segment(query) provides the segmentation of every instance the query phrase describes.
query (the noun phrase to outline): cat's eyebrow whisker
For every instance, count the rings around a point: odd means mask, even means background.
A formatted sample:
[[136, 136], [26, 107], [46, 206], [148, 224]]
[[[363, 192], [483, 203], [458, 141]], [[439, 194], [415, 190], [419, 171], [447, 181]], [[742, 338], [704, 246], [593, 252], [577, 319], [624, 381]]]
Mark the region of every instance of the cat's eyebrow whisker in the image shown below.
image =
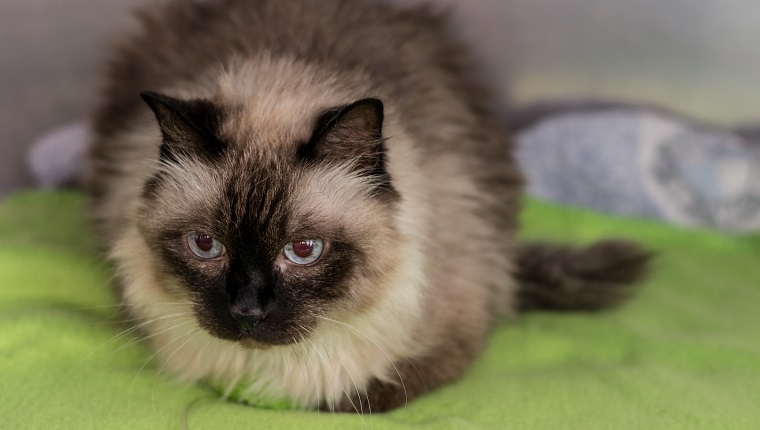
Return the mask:
[[398, 376], [403, 389], [404, 390], [405, 400], [404, 409], [408, 403], [408, 395], [406, 387], [400, 372], [389, 356], [381, 346], [373, 339], [368, 335], [358, 328], [350, 324], [346, 323], [326, 317], [322, 316], [318, 316], [318, 318], [335, 323], [354, 330], [363, 336], [371, 342], [383, 353], [394, 369]]

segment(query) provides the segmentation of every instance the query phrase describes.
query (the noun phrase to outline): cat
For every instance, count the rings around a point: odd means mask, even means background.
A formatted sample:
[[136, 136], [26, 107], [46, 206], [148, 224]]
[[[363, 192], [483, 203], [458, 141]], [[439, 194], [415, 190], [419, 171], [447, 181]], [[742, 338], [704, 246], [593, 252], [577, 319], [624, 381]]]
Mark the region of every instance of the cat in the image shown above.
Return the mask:
[[452, 35], [446, 15], [429, 6], [400, 7], [369, 0], [173, 0], [141, 9], [138, 27], [113, 48], [94, 115], [87, 184], [94, 227], [116, 269], [118, 292], [162, 361], [179, 377], [243, 390], [261, 398], [286, 399], [298, 407], [354, 412], [391, 410], [463, 374], [482, 350], [495, 323], [530, 309], [595, 310], [621, 303], [644, 272], [650, 255], [634, 243], [610, 239], [582, 248], [517, 243], [515, 235], [524, 179], [513, 159], [510, 140], [493, 108], [492, 90], [483, 82], [467, 48]]

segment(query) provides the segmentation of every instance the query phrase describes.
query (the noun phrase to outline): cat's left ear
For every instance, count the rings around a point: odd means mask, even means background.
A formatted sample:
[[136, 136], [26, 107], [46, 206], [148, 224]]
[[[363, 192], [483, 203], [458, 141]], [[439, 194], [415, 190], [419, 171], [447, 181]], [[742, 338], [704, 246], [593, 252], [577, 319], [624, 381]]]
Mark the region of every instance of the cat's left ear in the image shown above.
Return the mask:
[[313, 134], [309, 142], [303, 145], [298, 152], [300, 156], [309, 161], [347, 163], [355, 172], [365, 176], [371, 176], [378, 186], [390, 189], [390, 176], [386, 169], [386, 161], [385, 146], [382, 131], [384, 115], [382, 102], [375, 98], [365, 98], [348, 105], [328, 110], [320, 115], [316, 122]]
[[209, 101], [200, 99], [192, 100], [181, 100], [166, 95], [153, 92], [142, 92], [140, 95], [153, 111], [163, 136], [163, 142], [160, 148], [160, 161], [176, 161], [180, 155], [212, 158], [223, 152], [225, 145], [217, 137], [220, 118], [219, 110]]

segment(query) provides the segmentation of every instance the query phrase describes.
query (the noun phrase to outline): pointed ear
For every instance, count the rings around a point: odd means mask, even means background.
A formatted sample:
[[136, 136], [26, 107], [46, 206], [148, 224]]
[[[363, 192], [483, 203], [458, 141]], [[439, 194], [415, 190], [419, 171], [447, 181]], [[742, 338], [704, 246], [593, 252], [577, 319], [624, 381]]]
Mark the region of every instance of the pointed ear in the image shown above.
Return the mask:
[[350, 163], [354, 170], [363, 175], [376, 177], [382, 183], [390, 184], [390, 178], [385, 168], [385, 148], [382, 130], [384, 116], [383, 111], [383, 103], [374, 97], [360, 100], [348, 105], [328, 110], [318, 117], [312, 137], [309, 142], [301, 147], [299, 154], [305, 159], [311, 161], [319, 161], [326, 160], [343, 163]]
[[220, 122], [220, 113], [217, 107], [207, 100], [198, 99], [186, 101], [177, 99], [161, 94], [153, 92], [143, 92], [139, 94], [153, 111], [160, 127], [163, 137], [163, 142], [160, 148], [160, 157], [162, 161], [176, 161], [179, 154], [200, 156], [206, 158], [213, 158], [217, 156], [224, 150], [225, 144], [218, 139], [217, 134]]

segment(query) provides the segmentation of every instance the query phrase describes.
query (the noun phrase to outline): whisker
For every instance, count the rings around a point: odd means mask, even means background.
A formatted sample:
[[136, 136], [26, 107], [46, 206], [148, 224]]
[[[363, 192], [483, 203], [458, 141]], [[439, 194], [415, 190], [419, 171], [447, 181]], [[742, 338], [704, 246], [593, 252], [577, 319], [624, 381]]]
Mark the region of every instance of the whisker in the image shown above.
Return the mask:
[[[341, 365], [345, 370], [354, 385], [360, 407], [363, 427], [365, 426], [363, 415], [364, 415], [363, 408], [363, 404], [361, 400], [361, 394], [359, 388], [353, 375], [351, 372], [342, 360], [338, 359]], [[322, 341], [320, 340], [322, 346], [329, 358], [329, 354], [326, 347]], [[367, 391], [366, 392], [366, 385], [364, 388], [365, 395], [369, 406], [369, 399]], [[371, 407], [369, 408], [370, 416], [370, 427], [371, 429], [372, 418], [371, 411]]]
[[[155, 351], [152, 355], [145, 360], [142, 365], [133, 379], [132, 383], [128, 392], [128, 396], [131, 400], [131, 394], [134, 389], [137, 379], [150, 361], [155, 357], [163, 350], [182, 337], [178, 337], [173, 339], [163, 346]], [[188, 320], [177, 324], [168, 329], [173, 329], [192, 322], [193, 321]], [[130, 407], [131, 403], [128, 403], [128, 412]]]
[[[303, 363], [301, 359], [299, 359], [297, 351], [295, 349], [295, 345], [298, 343], [294, 336], [293, 339], [293, 344], [289, 346], [288, 350], [289, 350], [293, 360], [297, 362], [301, 370], [301, 377], [305, 380], [311, 385], [312, 381], [310, 376], [305, 370]], [[311, 400], [311, 396], [309, 396], [309, 400]]]
[[[364, 419], [363, 415], [352, 399], [348, 392], [333, 369], [332, 362], [328, 353], [326, 356], [329, 364], [329, 368], [335, 379], [340, 386], [346, 397], [358, 415], [359, 413], [364, 425]], [[315, 352], [324, 358], [314, 343], [309, 339], [304, 339], [307, 341], [313, 346]], [[333, 399], [333, 411], [334, 409], [334, 397]]]
[[[98, 322], [98, 324], [122, 324], [129, 323], [137, 321], [145, 321], [144, 317], [136, 316], [131, 318], [127, 318], [116, 320], [112, 320], [119, 314], [113, 315], [103, 320]], [[189, 310], [180, 314], [186, 314], [190, 315], [191, 313]], [[180, 315], [178, 314], [172, 314], [175, 315]]]
[[[312, 380], [312, 375], [310, 365], [311, 361], [309, 351], [305, 342], [299, 343], [294, 337], [294, 342], [301, 347], [304, 354], [303, 358], [306, 362], [306, 369], [309, 381], [310, 383]], [[313, 381], [316, 388], [317, 406], [317, 410], [319, 413], [321, 406], [321, 386], [319, 378], [314, 377]], [[305, 338], [302, 332], [297, 327], [296, 329], [297, 333], [302, 340]], [[304, 327], [299, 327], [302, 329]]]
[[[124, 316], [129, 316], [130, 309], [124, 304], [112, 306], [122, 306], [125, 308], [123, 310], [115, 314], [110, 316], [104, 320], [99, 322], [101, 324], [114, 324], [127, 323], [137, 321], [144, 321], [144, 318], [139, 316], [135, 316], [131, 318], [126, 318], [114, 321], [110, 321], [112, 320], [121, 314], [128, 314]], [[171, 302], [157, 302], [153, 304], [159, 305], [181, 307], [194, 306], [197, 304], [195, 302], [182, 300], [181, 301]], [[190, 313], [189, 309], [186, 313]]]
[[[110, 338], [102, 343], [83, 358], [80, 361], [77, 365], [73, 367], [69, 373], [69, 378], [85, 363], [97, 353], [111, 343], [118, 339], [128, 335], [139, 329], [144, 324], [140, 324], [126, 329], [114, 335]], [[112, 352], [113, 353], [120, 350], [126, 346], [123, 345]], [[130, 341], [126, 345], [133, 343], [134, 342]], [[154, 320], [152, 320], [147, 322], [148, 323]]]
[[[313, 351], [318, 354], [322, 361], [327, 357], [327, 362], [329, 365], [330, 371], [343, 392], [353, 408], [358, 415], [359, 410], [354, 403], [343, 384], [333, 368], [329, 353], [328, 355], [326, 350], [323, 356], [315, 344], [309, 339], [305, 339], [302, 337], [303, 340], [310, 343]], [[332, 396], [332, 405], [333, 413], [335, 410], [335, 396]], [[364, 417], [362, 417], [362, 422], [364, 421]]]
[[[301, 331], [297, 329], [297, 331], [302, 341], [301, 345], [306, 354], [307, 365], [307, 369], [309, 369], [309, 365], [311, 361], [311, 354], [307, 353], [309, 352], [308, 345], [305, 344], [305, 338]], [[335, 428], [336, 413], [335, 408], [335, 396], [331, 393], [330, 403], [332, 404], [330, 409], [333, 421], [333, 428]], [[319, 378], [315, 378], [317, 388], [317, 392], [318, 412], [321, 405], [321, 397], [320, 399], [321, 388]], [[310, 342], [312, 347], [311, 350], [315, 350], [316, 348], [312, 341]], [[307, 331], [303, 326], [299, 324], [300, 329]], [[332, 364], [330, 362], [331, 369], [332, 373]]]
[[86, 310], [99, 309], [119, 307], [125, 307], [125, 305], [120, 303], [118, 304], [101, 305], [87, 306], [81, 306], [74, 307], [62, 306], [58, 309], [69, 310]]
[[154, 378], [154, 382], [152, 390], [151, 400], [154, 411], [155, 411], [155, 390], [157, 385], [158, 379], [166, 366], [176, 354], [180, 350], [189, 342], [198, 335], [200, 331], [197, 327], [193, 327], [187, 332], [178, 338], [182, 338], [190, 334], [191, 334], [185, 342], [184, 342], [177, 348], [174, 351], [164, 362], [157, 373]]
[[[146, 336], [133, 339], [111, 352], [113, 354], [136, 343], [141, 342], [154, 337], [172, 329], [178, 326], [172, 326], [158, 332], [150, 334]], [[160, 320], [168, 318], [186, 315], [190, 315], [187, 311], [182, 313], [173, 314], [155, 318], [136, 325], [127, 330], [129, 332], [133, 332], [138, 330], [148, 324], [153, 323]], [[191, 322], [191, 320], [188, 320], [180, 324], [185, 324]]]
[[404, 410], [408, 404], [408, 395], [406, 387], [400, 372], [397, 367], [390, 358], [383, 348], [382, 348], [368, 335], [358, 328], [350, 324], [339, 321], [326, 317], [322, 316], [318, 316], [318, 318], [338, 324], [354, 330], [362, 335], [376, 346], [385, 356], [397, 374], [400, 382], [404, 391], [405, 399]]

